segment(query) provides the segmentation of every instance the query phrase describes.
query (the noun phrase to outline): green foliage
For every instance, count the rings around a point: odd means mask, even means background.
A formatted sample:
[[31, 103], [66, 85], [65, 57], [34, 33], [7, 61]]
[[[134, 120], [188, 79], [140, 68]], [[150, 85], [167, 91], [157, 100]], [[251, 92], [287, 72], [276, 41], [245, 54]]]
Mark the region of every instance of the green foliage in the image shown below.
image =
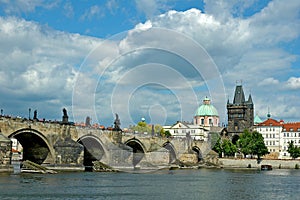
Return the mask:
[[288, 149], [287, 151], [293, 159], [295, 159], [299, 157], [300, 157], [300, 147], [295, 146], [293, 141], [292, 141], [290, 142], [289, 143]]
[[257, 131], [251, 132], [250, 132], [247, 130], [245, 130], [240, 136], [240, 137], [237, 143], [239, 148], [240, 148], [242, 153], [245, 155], [257, 155], [258, 157], [259, 160], [261, 156], [268, 154], [268, 150], [266, 146], [265, 145], [263, 136], [258, 132]]
[[154, 132], [157, 133], [161, 133], [159, 132], [164, 131], [162, 126], [158, 124], [157, 123], [154, 127]]
[[234, 156], [234, 155], [237, 151], [237, 147], [229, 140], [228, 139], [224, 139], [222, 143], [222, 148], [225, 156]]
[[222, 147], [221, 138], [219, 138], [215, 144], [213, 148], [213, 150], [219, 154], [219, 157], [222, 157], [222, 151], [223, 151]]
[[147, 123], [142, 121], [141, 121], [139, 122], [138, 122], [137, 126], [143, 127], [147, 127]]
[[132, 130], [136, 131], [140, 133], [145, 133], [143, 132], [151, 133], [152, 129], [151, 131], [151, 127], [148, 126], [146, 122], [144, 122], [140, 121], [136, 126], [132, 127]]
[[172, 136], [170, 132], [168, 130], [166, 131], [162, 128], [159, 133], [160, 133], [160, 136], [164, 137], [168, 137]]
[[213, 150], [217, 152], [219, 155], [220, 158], [222, 156], [222, 152], [223, 152], [225, 156], [235, 156], [233, 155], [237, 152], [237, 148], [230, 140], [226, 139], [223, 139], [219, 138], [213, 148]]

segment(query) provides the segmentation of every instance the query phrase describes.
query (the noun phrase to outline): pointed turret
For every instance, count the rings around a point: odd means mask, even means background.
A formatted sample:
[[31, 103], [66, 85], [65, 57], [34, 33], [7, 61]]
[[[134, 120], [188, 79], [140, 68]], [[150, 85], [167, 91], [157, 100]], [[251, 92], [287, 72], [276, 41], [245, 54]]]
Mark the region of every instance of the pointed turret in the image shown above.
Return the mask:
[[245, 103], [245, 99], [244, 92], [242, 86], [243, 85], [237, 85], [236, 88], [234, 97], [233, 104], [241, 104]]
[[248, 104], [253, 104], [251, 93], [250, 95], [249, 93]]

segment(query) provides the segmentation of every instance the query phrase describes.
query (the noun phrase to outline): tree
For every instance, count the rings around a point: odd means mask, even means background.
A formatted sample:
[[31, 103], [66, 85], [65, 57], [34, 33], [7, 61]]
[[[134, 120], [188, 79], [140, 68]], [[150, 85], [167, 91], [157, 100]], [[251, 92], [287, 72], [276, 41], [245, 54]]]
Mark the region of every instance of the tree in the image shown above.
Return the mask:
[[290, 141], [292, 142], [288, 142], [289, 144], [287, 152], [288, 152], [293, 159], [297, 159], [295, 158], [300, 157], [300, 147], [298, 147], [294, 145], [294, 141]]
[[143, 132], [151, 133], [151, 127], [148, 126], [146, 122], [140, 121], [136, 126], [132, 127], [132, 130], [136, 131], [140, 133], [145, 133]]
[[169, 130], [166, 131], [162, 128], [161, 128], [159, 134], [160, 132], [160, 136], [163, 137], [168, 137], [172, 136]]
[[222, 157], [222, 150], [223, 152], [222, 145], [221, 138], [219, 138], [216, 143], [215, 143], [213, 148], [212, 149], [219, 154], [219, 157]]
[[225, 156], [234, 156], [234, 155], [237, 151], [237, 147], [229, 140], [228, 139], [224, 139], [222, 142], [222, 148]]
[[258, 159], [259, 161], [261, 157], [261, 156], [265, 155], [269, 153], [267, 148], [265, 145], [263, 135], [256, 131], [252, 132], [247, 131], [249, 130], [245, 130], [240, 136], [239, 140], [238, 141], [238, 146], [241, 150], [241, 152], [245, 155], [249, 155], [247, 154], [253, 155], [257, 155]]
[[225, 156], [235, 156], [233, 155], [237, 152], [237, 148], [230, 140], [226, 139], [223, 139], [219, 138], [213, 148], [213, 150], [217, 152], [219, 155], [219, 157], [222, 157], [222, 153], [224, 153]]

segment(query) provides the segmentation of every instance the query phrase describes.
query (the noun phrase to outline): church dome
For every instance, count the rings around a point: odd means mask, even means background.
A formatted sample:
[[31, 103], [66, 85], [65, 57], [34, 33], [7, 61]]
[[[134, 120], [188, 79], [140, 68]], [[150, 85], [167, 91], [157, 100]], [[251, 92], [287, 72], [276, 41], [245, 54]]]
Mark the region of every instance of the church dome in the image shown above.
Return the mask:
[[199, 107], [198, 108], [195, 113], [195, 116], [218, 116], [218, 113], [216, 109], [213, 105], [210, 104], [210, 99], [206, 97], [203, 101], [203, 104]]

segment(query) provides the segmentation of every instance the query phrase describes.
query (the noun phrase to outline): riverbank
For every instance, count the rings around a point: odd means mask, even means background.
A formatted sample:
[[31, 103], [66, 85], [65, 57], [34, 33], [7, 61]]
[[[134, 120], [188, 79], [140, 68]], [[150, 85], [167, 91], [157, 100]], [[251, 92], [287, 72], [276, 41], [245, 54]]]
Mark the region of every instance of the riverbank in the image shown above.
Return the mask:
[[235, 159], [219, 158], [220, 166], [220, 167], [225, 168], [256, 168], [260, 169], [261, 167], [261, 165], [272, 165], [273, 169], [294, 169], [298, 167], [299, 169], [300, 165], [300, 161], [299, 159], [295, 160], [272, 160], [262, 159], [260, 163], [258, 163], [256, 159]]

